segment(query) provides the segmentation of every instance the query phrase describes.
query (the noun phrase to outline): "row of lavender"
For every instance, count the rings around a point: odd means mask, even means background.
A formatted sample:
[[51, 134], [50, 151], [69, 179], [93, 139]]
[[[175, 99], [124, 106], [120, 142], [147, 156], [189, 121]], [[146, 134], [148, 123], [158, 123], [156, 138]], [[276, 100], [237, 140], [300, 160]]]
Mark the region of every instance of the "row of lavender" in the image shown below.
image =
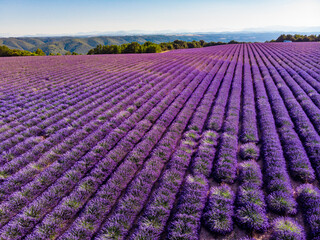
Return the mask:
[[[289, 237], [302, 240], [305, 236], [303, 228], [289, 217], [295, 215], [300, 210], [305, 217], [305, 226], [310, 238], [316, 237], [319, 232], [318, 221], [320, 215], [316, 209], [318, 189], [312, 185], [302, 185], [295, 195], [290, 179], [314, 184], [319, 175], [320, 142], [319, 137], [319, 53], [311, 51], [318, 45], [307, 48], [287, 48], [277, 44], [253, 44], [248, 45], [225, 46], [202, 49], [175, 51], [160, 55], [149, 54], [144, 57], [131, 55], [127, 58], [118, 56], [103, 65], [95, 66], [100, 61], [106, 61], [102, 56], [92, 56], [84, 61], [81, 56], [64, 59], [66, 65], [57, 70], [46, 68], [50, 78], [44, 77], [45, 81], [30, 81], [28, 73], [14, 73], [17, 59], [10, 60], [5, 73], [1, 72], [1, 77], [11, 80], [3, 81], [4, 96], [1, 100], [3, 113], [3, 119], [1, 123], [0, 210], [1, 238], [6, 239], [160, 239], [198, 239], [201, 224], [218, 236], [233, 232], [234, 222], [249, 233], [261, 234], [273, 228], [273, 238]], [[273, 220], [269, 212], [287, 217]], [[254, 162], [259, 159], [263, 164], [263, 178], [259, 164]], [[211, 177], [221, 185], [211, 187]], [[17, 99], [9, 98], [15, 89], [17, 93]], [[47, 62], [58, 64], [57, 57]], [[50, 91], [54, 84], [57, 92]]]

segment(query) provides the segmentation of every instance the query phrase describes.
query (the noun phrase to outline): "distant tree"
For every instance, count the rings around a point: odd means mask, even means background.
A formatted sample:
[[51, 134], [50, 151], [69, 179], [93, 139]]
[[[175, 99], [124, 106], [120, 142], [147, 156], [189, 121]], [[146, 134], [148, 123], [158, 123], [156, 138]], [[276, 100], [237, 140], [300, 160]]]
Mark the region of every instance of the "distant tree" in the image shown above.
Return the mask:
[[289, 34], [287, 35], [286, 35], [285, 39], [290, 41], [294, 41], [295, 39], [293, 35]]
[[78, 53], [74, 52], [72, 52], [72, 55], [80, 55]]
[[197, 43], [194, 41], [190, 42], [187, 42], [188, 49], [189, 48], [197, 48]]
[[159, 44], [162, 50], [162, 51], [166, 51], [174, 49], [173, 44], [171, 43], [161, 43]]
[[103, 45], [100, 44], [95, 47], [97, 48], [94, 48], [94, 54], [101, 54], [103, 49]]
[[274, 42], [274, 41], [278, 42], [282, 42], [286, 40], [288, 40], [294, 42], [311, 42], [320, 41], [320, 37], [313, 34], [309, 35], [310, 36], [298, 34], [291, 35], [291, 34], [284, 35], [286, 34], [282, 34], [276, 40], [272, 40], [269, 42]]
[[147, 41], [142, 45], [146, 47], [147, 47], [154, 44], [155, 43], [150, 42], [152, 41]]
[[60, 56], [61, 56], [61, 53], [58, 53], [55, 55]]
[[71, 55], [73, 54], [69, 51], [68, 51], [63, 55]]
[[309, 40], [313, 42], [317, 41], [317, 36], [313, 34], [309, 36]]
[[6, 46], [0, 46], [0, 57], [13, 56], [36, 56], [36, 54], [29, 51], [24, 50], [12, 49], [11, 49]]
[[187, 42], [180, 40], [175, 40], [173, 43], [173, 47], [176, 49], [181, 49], [188, 48]]
[[90, 49], [87, 54], [90, 55], [94, 54], [94, 49]]
[[[115, 54], [138, 53], [157, 53], [161, 52], [175, 49], [194, 48], [198, 48], [211, 46], [228, 44], [224, 42], [210, 42], [208, 43], [203, 40], [197, 41], [194, 40], [190, 42], [180, 40], [176, 40], [172, 42], [165, 42], [158, 44], [154, 43], [150, 41], [147, 41], [141, 45], [137, 42], [127, 43], [119, 45], [121, 46], [115, 45], [106, 45], [104, 46], [100, 44], [96, 46], [96, 48], [89, 50], [87, 54], [89, 55], [94, 54]], [[239, 43], [239, 42], [233, 40], [228, 43], [233, 44]]]
[[44, 51], [38, 48], [35, 52], [36, 55], [40, 56], [44, 56], [47, 55], [43, 52]]
[[152, 44], [150, 45], [149, 45], [146, 47], [144, 52], [147, 53], [158, 53], [162, 51], [161, 47], [159, 46], [161, 45], [156, 44]]
[[227, 43], [229, 44], [238, 44], [240, 42], [234, 41], [236, 40], [232, 40]]
[[128, 44], [123, 51], [125, 53], [139, 53], [141, 50], [141, 45], [137, 42], [133, 42], [129, 44]]
[[11, 48], [10, 50], [7, 46], [0, 46], [0, 56], [4, 57], [5, 56], [10, 56], [10, 52]]

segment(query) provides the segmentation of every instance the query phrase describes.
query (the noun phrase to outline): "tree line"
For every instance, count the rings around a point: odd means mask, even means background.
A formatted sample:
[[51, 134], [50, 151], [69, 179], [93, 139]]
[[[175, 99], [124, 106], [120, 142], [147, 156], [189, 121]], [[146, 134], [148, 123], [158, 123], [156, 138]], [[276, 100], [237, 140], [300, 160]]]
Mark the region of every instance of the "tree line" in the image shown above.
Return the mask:
[[[36, 51], [32, 52], [31, 51], [15, 49], [11, 49], [6, 46], [0, 46], [0, 57], [20, 56], [46, 56], [46, 54], [42, 50], [38, 48]], [[72, 53], [69, 51], [64, 54], [65, 55], [78, 55], [78, 54], [74, 52]], [[49, 55], [51, 56], [56, 55], [52, 53], [51, 53]], [[55, 54], [57, 55], [61, 55], [60, 53]]]
[[317, 36], [313, 34], [308, 36], [309, 35], [303, 35], [297, 34], [291, 35], [293, 34], [282, 34], [276, 40], [272, 40], [269, 42], [281, 42], [285, 41], [300, 42], [316, 42], [320, 41], [320, 34]]
[[239, 42], [233, 40], [227, 43], [223, 42], [205, 42], [204, 40], [196, 41], [194, 40], [189, 42], [180, 40], [176, 40], [172, 42], [164, 42], [159, 44], [148, 41], [142, 44], [140, 44], [137, 42], [128, 43], [120, 45], [102, 45], [100, 44], [96, 46], [96, 48], [89, 50], [88, 55], [97, 54], [117, 54], [138, 53], [157, 53], [176, 49], [197, 48], [220, 45], [229, 44], [235, 44]]
[[1, 57], [12, 56], [44, 56], [46, 55], [42, 50], [38, 48], [35, 52], [32, 52], [25, 50], [11, 49], [6, 46], [0, 46], [0, 55]]

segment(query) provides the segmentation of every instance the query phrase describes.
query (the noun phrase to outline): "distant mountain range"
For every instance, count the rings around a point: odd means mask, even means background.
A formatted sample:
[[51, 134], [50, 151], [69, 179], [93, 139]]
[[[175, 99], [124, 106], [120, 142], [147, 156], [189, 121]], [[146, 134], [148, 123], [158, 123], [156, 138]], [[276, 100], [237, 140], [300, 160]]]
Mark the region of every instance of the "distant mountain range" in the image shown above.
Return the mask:
[[[276, 39], [283, 32], [251, 32], [246, 32], [204, 33], [193, 33], [171, 34], [128, 35], [122, 34], [118, 36], [76, 36], [54, 37], [56, 36], [48, 37], [18, 37], [0, 38], [0, 45], [5, 45], [10, 48], [23, 50], [34, 51], [38, 48], [42, 49], [46, 54], [55, 53], [53, 54], [59, 53], [63, 54], [68, 51], [82, 54], [86, 54], [91, 49], [95, 47], [99, 44], [106, 45], [118, 45], [135, 41], [141, 44], [147, 41], [156, 42], [154, 43], [168, 42], [176, 40], [190, 41], [195, 40], [203, 40], [207, 42], [215, 41], [216, 42], [228, 42], [232, 40], [243, 42], [262, 42]], [[306, 32], [302, 34], [319, 34], [319, 32]]]

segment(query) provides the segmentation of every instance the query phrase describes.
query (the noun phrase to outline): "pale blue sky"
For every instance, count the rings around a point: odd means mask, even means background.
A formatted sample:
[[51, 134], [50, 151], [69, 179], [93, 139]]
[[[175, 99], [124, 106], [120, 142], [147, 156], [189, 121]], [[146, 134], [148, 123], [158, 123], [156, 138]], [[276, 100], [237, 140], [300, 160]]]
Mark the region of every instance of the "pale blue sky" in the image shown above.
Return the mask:
[[284, 26], [303, 27], [320, 26], [320, 0], [201, 0], [163, 0], [159, 1], [135, 0], [62, 0], [49, 1], [45, 0], [0, 0], [0, 35], [13, 36], [44, 34], [73, 34], [81, 32], [99, 32], [141, 30], [153, 32], [160, 31], [200, 31], [234, 31], [252, 28], [264, 29], [265, 27]]

